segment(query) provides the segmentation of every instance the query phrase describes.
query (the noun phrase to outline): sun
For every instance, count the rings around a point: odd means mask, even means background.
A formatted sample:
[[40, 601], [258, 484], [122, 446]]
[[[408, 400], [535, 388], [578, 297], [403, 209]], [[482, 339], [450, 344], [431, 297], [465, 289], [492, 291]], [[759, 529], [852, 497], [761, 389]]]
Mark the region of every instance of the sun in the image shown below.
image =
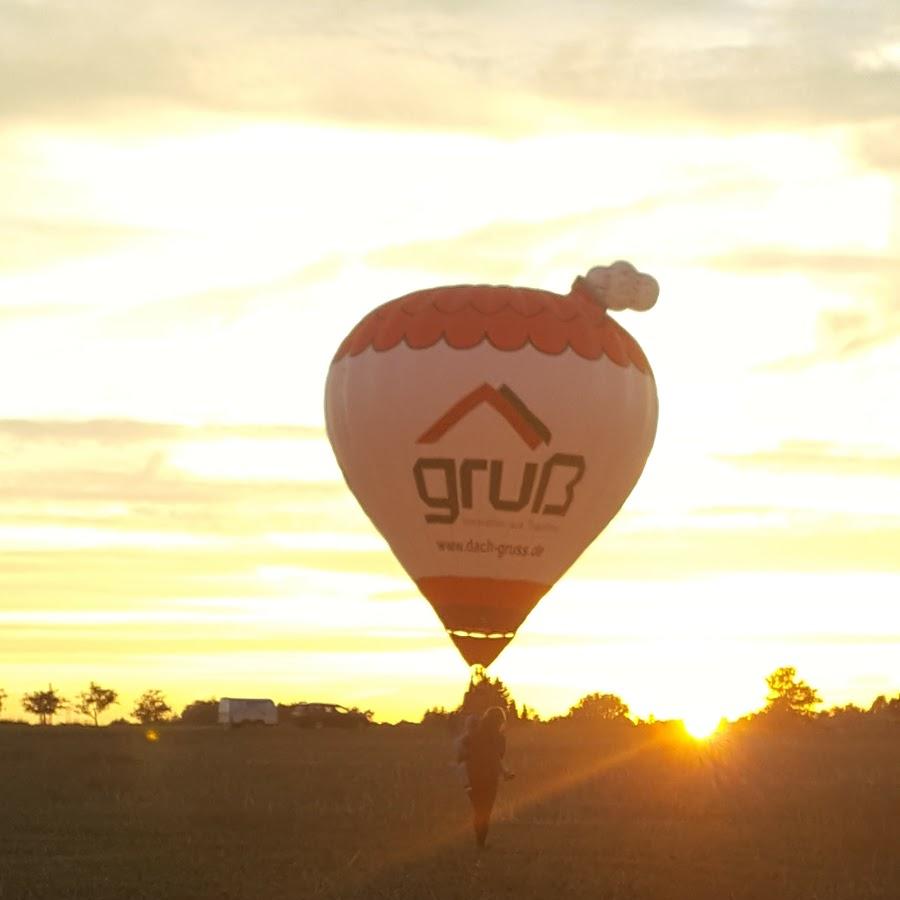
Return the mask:
[[717, 713], [706, 711], [697, 711], [685, 715], [682, 720], [685, 729], [691, 737], [697, 740], [704, 740], [712, 737], [719, 727], [721, 720], [721, 716]]

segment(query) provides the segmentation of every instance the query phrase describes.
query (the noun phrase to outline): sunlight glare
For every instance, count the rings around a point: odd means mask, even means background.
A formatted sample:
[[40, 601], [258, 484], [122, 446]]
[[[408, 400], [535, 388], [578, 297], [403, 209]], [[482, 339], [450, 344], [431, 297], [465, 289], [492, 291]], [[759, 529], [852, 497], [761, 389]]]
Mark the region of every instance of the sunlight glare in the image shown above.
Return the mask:
[[721, 716], [717, 713], [705, 710], [700, 710], [685, 715], [682, 720], [685, 729], [690, 736], [696, 740], [705, 740], [713, 736], [719, 728], [721, 721]]

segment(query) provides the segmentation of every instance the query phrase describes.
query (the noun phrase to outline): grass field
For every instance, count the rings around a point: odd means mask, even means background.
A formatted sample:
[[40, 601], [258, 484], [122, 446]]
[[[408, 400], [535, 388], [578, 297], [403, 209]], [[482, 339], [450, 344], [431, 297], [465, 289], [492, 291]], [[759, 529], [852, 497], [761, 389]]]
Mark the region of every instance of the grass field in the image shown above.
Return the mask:
[[205, 898], [457, 898], [809, 898], [837, 900], [899, 897], [898, 729], [866, 724], [848, 732], [817, 725], [780, 735], [731, 731], [708, 744], [695, 744], [669, 726], [595, 731], [562, 724], [511, 728], [508, 759], [518, 778], [502, 788], [488, 850], [478, 857], [469, 832], [467, 802], [449, 766], [450, 735], [418, 727], [376, 727], [360, 732], [161, 727], [158, 742], [147, 741], [144, 729], [4, 726], [0, 728], [0, 899], [109, 900]]

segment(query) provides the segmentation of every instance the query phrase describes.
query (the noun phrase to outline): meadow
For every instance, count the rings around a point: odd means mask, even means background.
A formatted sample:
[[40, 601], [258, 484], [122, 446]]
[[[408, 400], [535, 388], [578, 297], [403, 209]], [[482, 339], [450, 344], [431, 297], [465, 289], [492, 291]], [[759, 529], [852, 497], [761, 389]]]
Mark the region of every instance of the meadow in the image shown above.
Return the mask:
[[479, 855], [472, 844], [465, 797], [449, 763], [452, 736], [439, 727], [375, 726], [360, 732], [302, 731], [290, 727], [226, 729], [162, 725], [154, 742], [142, 727], [52, 727], [0, 726], [0, 899], [5, 900], [208, 900], [280, 900], [284, 898], [516, 898], [660, 898], [809, 898], [839, 900], [900, 897], [897, 785], [898, 733], [894, 723], [864, 723], [848, 730], [812, 723], [782, 733], [734, 727], [706, 743], [691, 741], [676, 725], [600, 728], [561, 723], [510, 728], [508, 761], [518, 777], [502, 787], [488, 850]]

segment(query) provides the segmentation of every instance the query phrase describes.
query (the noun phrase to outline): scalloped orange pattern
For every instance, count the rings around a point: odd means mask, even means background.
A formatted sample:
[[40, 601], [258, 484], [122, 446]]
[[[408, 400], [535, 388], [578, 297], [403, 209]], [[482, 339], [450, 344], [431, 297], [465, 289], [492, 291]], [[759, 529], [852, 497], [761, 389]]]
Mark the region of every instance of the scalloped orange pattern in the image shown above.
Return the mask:
[[387, 351], [404, 341], [411, 349], [427, 349], [442, 341], [457, 350], [469, 349], [487, 341], [499, 351], [516, 351], [528, 343], [540, 352], [555, 355], [569, 349], [585, 359], [595, 360], [605, 355], [615, 364], [624, 367], [632, 365], [645, 374], [651, 374], [649, 363], [640, 347], [631, 335], [608, 315], [604, 309], [577, 291], [567, 296], [537, 289], [486, 285], [464, 285], [433, 288], [412, 293], [385, 303], [365, 316], [343, 341], [334, 357], [334, 363], [346, 356], [356, 356], [371, 346], [377, 351]]

